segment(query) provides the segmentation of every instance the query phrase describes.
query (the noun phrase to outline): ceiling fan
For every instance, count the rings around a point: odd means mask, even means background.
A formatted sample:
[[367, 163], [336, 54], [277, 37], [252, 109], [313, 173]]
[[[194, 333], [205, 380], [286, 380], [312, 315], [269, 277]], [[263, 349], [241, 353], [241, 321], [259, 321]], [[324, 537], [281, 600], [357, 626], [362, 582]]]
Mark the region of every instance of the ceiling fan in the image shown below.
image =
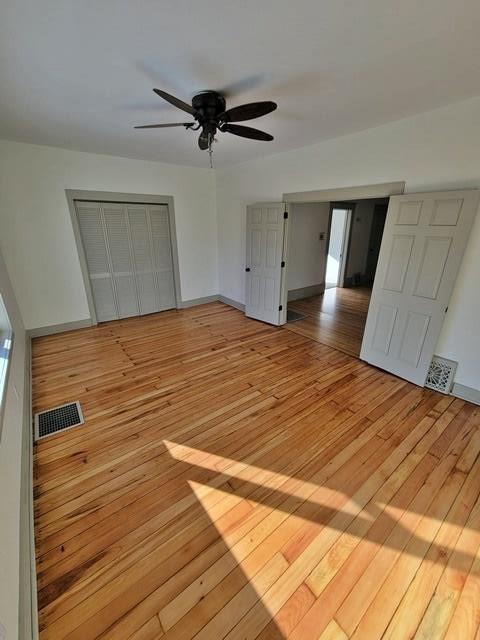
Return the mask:
[[142, 125], [133, 128], [138, 129], [165, 128], [182, 126], [191, 130], [201, 130], [198, 141], [199, 146], [201, 150], [208, 150], [211, 154], [214, 137], [217, 131], [231, 133], [238, 136], [255, 140], [268, 141], [273, 140], [273, 136], [255, 128], [232, 124], [236, 122], [249, 120], [260, 117], [273, 111], [278, 107], [275, 102], [268, 101], [256, 102], [242, 105], [226, 110], [226, 101], [223, 95], [215, 91], [202, 91], [194, 96], [191, 105], [162, 90], [152, 89], [156, 94], [171, 104], [189, 114], [194, 118], [194, 122], [188, 122]]

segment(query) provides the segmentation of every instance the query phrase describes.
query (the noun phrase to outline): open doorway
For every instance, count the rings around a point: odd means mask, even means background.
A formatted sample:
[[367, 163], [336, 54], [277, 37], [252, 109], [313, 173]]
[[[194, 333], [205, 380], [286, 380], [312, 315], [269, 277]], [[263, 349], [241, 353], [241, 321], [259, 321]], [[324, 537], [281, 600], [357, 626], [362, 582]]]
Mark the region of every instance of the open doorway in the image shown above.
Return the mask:
[[349, 232], [352, 210], [348, 205], [344, 206], [340, 205], [334, 205], [331, 210], [330, 225], [330, 230], [327, 253], [327, 257], [325, 277], [325, 289], [334, 288], [339, 286], [343, 286], [344, 280], [346, 257], [346, 250], [348, 247], [348, 242]]
[[388, 197], [350, 201], [291, 205], [290, 228], [287, 319], [286, 329], [302, 334], [354, 356], [359, 356], [378, 259], [388, 205]]
[[[275, 325], [286, 325], [286, 329], [309, 335], [315, 339], [347, 352], [420, 386], [424, 386], [461, 261], [480, 202], [480, 189], [403, 194], [404, 182], [284, 194], [282, 202], [258, 203], [247, 207], [245, 315]], [[324, 261], [323, 277], [325, 272], [329, 236], [330, 214], [329, 200], [335, 202], [337, 196], [356, 204], [349, 237], [344, 285], [325, 290], [325, 277], [303, 286], [299, 281], [293, 291], [290, 279], [295, 261], [299, 255], [304, 266], [312, 265], [319, 272], [319, 242], [320, 246], [320, 262]], [[304, 242], [290, 243], [294, 210], [297, 203], [309, 208], [316, 205], [318, 210], [308, 212], [320, 228], [319, 233], [303, 230]], [[316, 299], [318, 310], [310, 316], [307, 308], [300, 309], [304, 317], [295, 323], [287, 324], [287, 311], [297, 305], [305, 305], [309, 297]], [[346, 299], [346, 295], [363, 294], [366, 320], [361, 321], [361, 303]], [[370, 225], [363, 224], [369, 218], [361, 214], [361, 204], [371, 207]], [[375, 273], [371, 297], [369, 292], [374, 269]], [[355, 254], [364, 266], [358, 270]], [[383, 219], [388, 201], [388, 212], [383, 229]], [[358, 330], [357, 341], [352, 334], [356, 326]], [[328, 300], [331, 291], [336, 300]]]

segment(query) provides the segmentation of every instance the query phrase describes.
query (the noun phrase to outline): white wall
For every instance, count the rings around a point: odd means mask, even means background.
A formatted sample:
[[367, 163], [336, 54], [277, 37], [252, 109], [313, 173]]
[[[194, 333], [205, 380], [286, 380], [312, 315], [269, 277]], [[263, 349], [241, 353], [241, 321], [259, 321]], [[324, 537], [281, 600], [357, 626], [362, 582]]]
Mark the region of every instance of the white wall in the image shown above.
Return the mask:
[[[283, 193], [406, 180], [406, 192], [460, 188], [480, 188], [480, 97], [470, 100], [379, 127], [319, 144], [226, 168], [217, 172], [217, 208], [218, 216], [220, 293], [243, 303], [244, 297], [245, 209], [247, 204], [260, 201], [279, 201]], [[478, 219], [472, 233], [442, 334], [435, 352], [460, 362], [456, 378], [458, 383], [480, 389], [480, 334], [477, 327], [480, 314], [480, 297], [476, 295], [480, 270], [480, 222]]]
[[[314, 204], [305, 203], [293, 205], [290, 210], [289, 229], [288, 291], [311, 286], [324, 284], [325, 260], [325, 246], [328, 229], [329, 212], [330, 208], [328, 203], [322, 204]], [[319, 233], [325, 233], [325, 240], [319, 241]]]
[[215, 197], [215, 179], [212, 170], [179, 166], [84, 153], [0, 140], [0, 243], [25, 324], [27, 329], [70, 322], [88, 318], [89, 311], [64, 189], [78, 189], [164, 195], [174, 196], [182, 300], [188, 300], [218, 293]]
[[24, 420], [25, 366], [25, 331], [3, 260], [0, 253], [0, 289], [14, 333], [14, 341], [5, 400], [5, 410], [0, 442], [0, 621], [7, 630], [7, 638], [19, 638], [19, 553], [21, 533], [20, 526], [22, 436]]

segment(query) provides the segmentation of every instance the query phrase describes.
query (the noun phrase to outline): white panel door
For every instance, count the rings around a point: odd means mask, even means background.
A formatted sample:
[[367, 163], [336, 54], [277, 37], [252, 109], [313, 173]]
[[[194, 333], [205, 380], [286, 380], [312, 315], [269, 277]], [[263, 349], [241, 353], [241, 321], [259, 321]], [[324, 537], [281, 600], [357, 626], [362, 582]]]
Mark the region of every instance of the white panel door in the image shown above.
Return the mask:
[[246, 297], [245, 312], [247, 316], [256, 319], [272, 324], [278, 325], [284, 322], [284, 311], [281, 307], [282, 289], [282, 262], [284, 258], [285, 219], [286, 205], [282, 203], [263, 203], [247, 207], [246, 270]]
[[480, 202], [480, 192], [476, 190], [412, 194], [391, 197], [388, 211], [360, 355], [363, 359], [423, 387], [439, 335], [468, 238]]

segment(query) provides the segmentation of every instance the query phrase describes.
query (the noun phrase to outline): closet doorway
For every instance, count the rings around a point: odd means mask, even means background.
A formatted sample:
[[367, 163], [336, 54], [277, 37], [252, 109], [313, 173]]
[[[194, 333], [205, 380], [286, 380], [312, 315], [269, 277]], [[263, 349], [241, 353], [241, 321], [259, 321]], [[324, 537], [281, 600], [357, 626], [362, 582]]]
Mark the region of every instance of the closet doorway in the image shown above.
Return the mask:
[[171, 205], [166, 198], [161, 202], [153, 202], [151, 197], [131, 196], [119, 193], [114, 200], [111, 194], [89, 194], [96, 197], [89, 197], [81, 192], [68, 192], [75, 232], [93, 322], [101, 322], [158, 312], [176, 307], [179, 300], [178, 269], [174, 226]]

